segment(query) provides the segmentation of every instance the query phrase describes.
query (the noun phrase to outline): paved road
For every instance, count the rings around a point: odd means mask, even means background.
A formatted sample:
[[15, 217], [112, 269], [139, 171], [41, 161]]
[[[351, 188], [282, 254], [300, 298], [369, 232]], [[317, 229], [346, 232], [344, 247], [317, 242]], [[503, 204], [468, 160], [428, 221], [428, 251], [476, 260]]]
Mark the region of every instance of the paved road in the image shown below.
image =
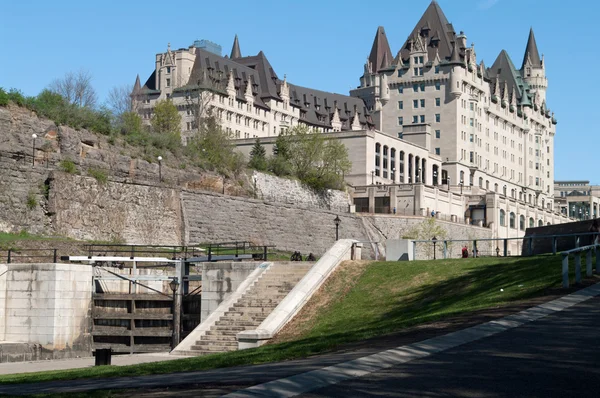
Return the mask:
[[398, 366], [307, 393], [302, 397], [409, 397], [422, 396], [429, 397], [450, 396], [473, 397], [600, 397], [600, 303], [600, 298], [595, 298], [563, 311], [517, 328], [471, 343]]
[[382, 352], [365, 350], [312, 358], [304, 360], [202, 372], [106, 380], [89, 380], [47, 383], [25, 386], [0, 386], [0, 393], [19, 394], [84, 391], [102, 388], [152, 388], [187, 384], [186, 390], [175, 390], [144, 394], [150, 396], [214, 396], [229, 393], [235, 397], [278, 396], [332, 397], [385, 396], [398, 397], [429, 396], [450, 396], [483, 397], [518, 396], [539, 397], [600, 396], [600, 328], [600, 298], [596, 297], [600, 292], [599, 284], [565, 298], [489, 323]]

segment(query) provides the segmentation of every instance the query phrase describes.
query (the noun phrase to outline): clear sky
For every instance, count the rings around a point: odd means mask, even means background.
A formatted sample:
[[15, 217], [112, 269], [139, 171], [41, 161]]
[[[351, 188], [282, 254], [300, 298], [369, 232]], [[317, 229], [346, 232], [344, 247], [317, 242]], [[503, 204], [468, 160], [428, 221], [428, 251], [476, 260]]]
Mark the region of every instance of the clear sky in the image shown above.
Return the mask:
[[[2, 0], [0, 31], [0, 87], [21, 89], [26, 95], [36, 95], [54, 79], [62, 76], [68, 71], [87, 70], [93, 75], [95, 88], [103, 102], [111, 87], [132, 84], [138, 72], [143, 84], [152, 72], [156, 53], [165, 51], [170, 41], [172, 48], [188, 47], [195, 39], [207, 39], [222, 45], [224, 55], [230, 52], [234, 36], [238, 33], [243, 57], [263, 50], [280, 78], [287, 73], [288, 80], [296, 84], [322, 90], [347, 94], [350, 88], [356, 87], [378, 26], [384, 25], [394, 56], [429, 4], [431, 0], [318, 0], [289, 1], [285, 0], [238, 1], [182, 0], [177, 1], [133, 0], [76, 1], [60, 0]], [[546, 71], [549, 82], [547, 104], [558, 120], [555, 148], [555, 179], [585, 179], [600, 185], [599, 141], [593, 116], [599, 114], [594, 74], [587, 71], [600, 66], [600, 56], [593, 44], [598, 40], [596, 28], [600, 2], [593, 0], [566, 1], [562, 0], [437, 0], [457, 32], [464, 30], [469, 44], [474, 42], [478, 59], [490, 66], [503, 48], [508, 52], [516, 66], [520, 67], [530, 27], [534, 29], [539, 51], [545, 55]]]

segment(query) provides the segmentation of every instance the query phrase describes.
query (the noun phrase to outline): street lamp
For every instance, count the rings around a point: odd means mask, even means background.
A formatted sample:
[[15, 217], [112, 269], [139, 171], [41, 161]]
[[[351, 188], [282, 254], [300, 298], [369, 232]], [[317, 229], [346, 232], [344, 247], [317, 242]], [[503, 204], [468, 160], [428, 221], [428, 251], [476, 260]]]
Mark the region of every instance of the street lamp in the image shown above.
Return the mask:
[[416, 171], [417, 173], [415, 177], [415, 183], [419, 183], [421, 181], [420, 174], [421, 172], [421, 168], [417, 168]]
[[438, 176], [437, 170], [434, 170], [433, 173], [433, 184], [436, 185], [437, 185], [437, 174]]
[[339, 238], [339, 226], [341, 222], [341, 219], [336, 214], [336, 218], [334, 220], [335, 225], [336, 229], [336, 242]]
[[159, 181], [162, 181], [162, 158], [163, 160], [162, 156], [158, 156], [157, 158], [159, 166]]
[[395, 172], [396, 170], [394, 166], [391, 171], [392, 171], [391, 176], [392, 181], [395, 182]]
[[461, 196], [463, 193], [463, 187], [464, 183], [462, 179], [461, 179], [459, 183], [461, 190]]
[[450, 192], [451, 182], [451, 177], [449, 176], [447, 176], [447, 181], [448, 189]]
[[33, 133], [35, 134], [32, 134], [33, 143], [32, 152], [32, 164], [34, 167], [35, 163], [35, 156], [36, 142], [37, 134]]
[[433, 259], [436, 260], [436, 248], [437, 238], [434, 236], [432, 239], [434, 251], [433, 254]]
[[173, 328], [172, 343], [174, 348], [179, 344], [180, 334], [180, 303], [178, 299], [177, 291], [180, 284], [178, 279], [179, 278], [175, 277], [169, 282], [169, 286], [173, 293]]

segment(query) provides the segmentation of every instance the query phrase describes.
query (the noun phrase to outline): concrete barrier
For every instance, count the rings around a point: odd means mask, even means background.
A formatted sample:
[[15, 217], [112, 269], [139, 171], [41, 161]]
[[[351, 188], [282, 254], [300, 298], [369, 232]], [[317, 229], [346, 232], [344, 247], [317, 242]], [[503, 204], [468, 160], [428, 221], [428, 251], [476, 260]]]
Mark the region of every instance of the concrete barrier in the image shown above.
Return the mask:
[[243, 331], [237, 334], [238, 344], [238, 349], [243, 349], [257, 347], [263, 345], [270, 339], [288, 322], [301, 310], [304, 305], [312, 296], [337, 267], [341, 262], [355, 258], [360, 259], [360, 244], [353, 240], [349, 239], [343, 239], [337, 241], [332, 248], [327, 251], [302, 279], [261, 324], [258, 329]]
[[226, 299], [199, 325], [176, 347], [171, 351], [171, 355], [198, 355], [191, 351], [191, 348], [219, 319], [245, 294], [247, 290], [251, 288], [261, 275], [272, 266], [272, 262], [263, 262], [239, 285], [235, 292]]

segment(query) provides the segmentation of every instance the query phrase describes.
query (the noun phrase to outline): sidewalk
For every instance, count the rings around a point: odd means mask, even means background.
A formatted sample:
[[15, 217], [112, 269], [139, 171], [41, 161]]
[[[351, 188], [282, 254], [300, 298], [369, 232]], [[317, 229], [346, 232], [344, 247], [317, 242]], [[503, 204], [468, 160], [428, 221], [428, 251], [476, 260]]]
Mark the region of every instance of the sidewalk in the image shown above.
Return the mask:
[[[4, 363], [0, 363], [0, 375], [35, 372], [45, 371], [64, 370], [82, 368], [93, 367], [95, 363], [95, 357], [86, 357], [84, 358], [77, 358], [54, 360]], [[166, 353], [139, 354], [127, 355], [112, 355], [112, 365], [120, 366], [163, 361], [181, 359], [181, 356], [172, 356]]]

